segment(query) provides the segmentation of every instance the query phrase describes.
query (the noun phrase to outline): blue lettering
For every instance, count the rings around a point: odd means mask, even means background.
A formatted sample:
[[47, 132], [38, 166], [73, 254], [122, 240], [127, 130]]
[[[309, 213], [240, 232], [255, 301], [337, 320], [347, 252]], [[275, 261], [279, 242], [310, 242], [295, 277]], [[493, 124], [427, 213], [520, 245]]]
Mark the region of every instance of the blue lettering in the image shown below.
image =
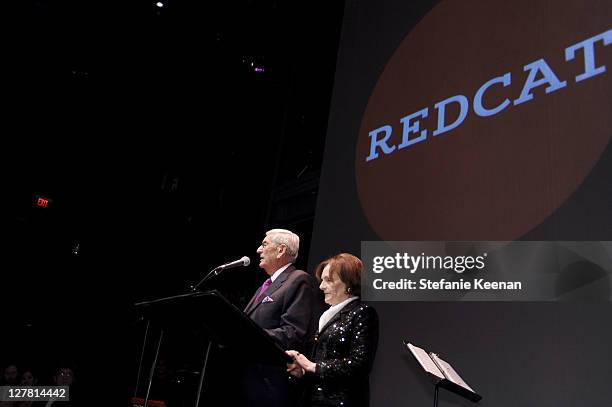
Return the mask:
[[[531, 90], [544, 84], [550, 84], [546, 89], [547, 94], [563, 88], [567, 85], [567, 81], [560, 81], [543, 58], [524, 66], [524, 72], [529, 71], [529, 75], [526, 81], [519, 97], [514, 101], [514, 105], [518, 105], [533, 99], [533, 95], [531, 94]], [[543, 77], [537, 80], [535, 78], [538, 72], [542, 73]]]
[[[368, 162], [375, 159], [379, 156], [376, 150], [378, 146], [381, 148], [384, 154], [390, 154], [395, 150], [395, 146], [390, 146], [386, 143], [391, 136], [392, 132], [392, 128], [390, 125], [386, 125], [379, 128], [369, 132], [370, 142], [370, 153], [366, 160]], [[382, 132], [386, 133], [383, 138], [379, 140], [377, 139], [377, 135]]]
[[[379, 158], [379, 149], [385, 156], [397, 150], [402, 149], [426, 140], [428, 131], [421, 128], [421, 123], [419, 119], [428, 117], [429, 109], [425, 108], [399, 119], [403, 126], [402, 143], [397, 146], [389, 143], [393, 130], [392, 125], [385, 125], [369, 132], [370, 144], [370, 151], [366, 159], [366, 163]], [[535, 88], [545, 85], [549, 85], [544, 89], [547, 94], [554, 92], [567, 86], [567, 81], [561, 81], [543, 58], [523, 66], [523, 71], [529, 73], [519, 96], [512, 102], [515, 106], [534, 99], [532, 92]], [[589, 78], [606, 72], [606, 65], [597, 66], [595, 58], [595, 43], [602, 41], [604, 46], [608, 46], [612, 41], [612, 29], [572, 45], [565, 49], [565, 61], [575, 60], [577, 51], [582, 50], [584, 66], [584, 72], [575, 77], [575, 81], [579, 82]], [[437, 127], [433, 133], [434, 137], [450, 131], [461, 125], [466, 119], [469, 108], [468, 98], [461, 94], [447, 98], [434, 105], [437, 112]], [[487, 117], [496, 115], [505, 109], [510, 105], [510, 99], [506, 98], [497, 106], [490, 108], [483, 106], [483, 99], [485, 94], [493, 85], [500, 84], [507, 88], [511, 83], [511, 73], [509, 72], [501, 76], [495, 77], [489, 80], [478, 89], [473, 98], [473, 110], [479, 117]], [[459, 103], [459, 115], [451, 124], [446, 124], [446, 106], [452, 103]], [[412, 134], [418, 135], [410, 140]]]
[[[465, 119], [467, 115], [468, 111], [468, 101], [466, 97], [462, 95], [457, 95], [446, 99], [440, 102], [435, 104], [435, 107], [438, 111], [438, 124], [437, 128], [433, 133], [434, 136], [436, 136], [452, 130], [460, 125]], [[460, 109], [459, 115], [457, 119], [452, 123], [448, 125], [445, 125], [445, 109], [448, 104], [454, 102], [459, 103]]]
[[595, 67], [594, 43], [598, 41], [603, 40], [605, 46], [609, 45], [612, 41], [612, 30], [608, 30], [608, 31], [573, 45], [565, 49], [565, 61], [574, 60], [576, 51], [582, 48], [584, 55], [584, 71], [585, 72], [575, 77], [576, 83], [591, 77], [606, 72], [606, 66]]
[[422, 130], [419, 136], [409, 141], [409, 136], [410, 134], [418, 132], [420, 128], [420, 123], [418, 120], [411, 123], [412, 120], [418, 117], [426, 118], [428, 115], [428, 107], [417, 112], [404, 117], [400, 121], [403, 125], [403, 134], [402, 143], [398, 147], [398, 149], [402, 149], [409, 146], [425, 140], [427, 135], [427, 130]]
[[497, 107], [490, 109], [483, 107], [482, 103], [482, 99], [484, 94], [488, 89], [488, 88], [497, 83], [502, 83], [504, 87], [510, 86], [511, 80], [511, 73], [507, 73], [502, 76], [494, 78], [488, 81], [480, 87], [475, 95], [474, 100], [473, 107], [475, 112], [478, 116], [485, 117], [492, 116], [500, 112], [504, 109], [510, 104], [510, 100], [507, 98], [499, 105]]

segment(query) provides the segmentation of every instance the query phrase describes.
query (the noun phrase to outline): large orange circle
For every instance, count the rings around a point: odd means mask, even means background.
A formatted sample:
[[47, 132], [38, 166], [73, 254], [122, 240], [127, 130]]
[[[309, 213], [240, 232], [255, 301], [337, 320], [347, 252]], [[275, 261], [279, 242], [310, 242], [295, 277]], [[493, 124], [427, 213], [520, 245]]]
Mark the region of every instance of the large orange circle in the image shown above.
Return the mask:
[[[607, 72], [577, 83], [574, 78], [585, 70], [582, 54], [578, 53], [574, 61], [565, 62], [565, 48], [609, 29], [612, 18], [612, 2], [595, 2], [586, 6], [582, 0], [547, 1], [522, 0], [510, 2], [499, 0], [458, 1], [448, 0], [440, 3], [409, 33], [389, 61], [370, 97], [359, 131], [356, 155], [356, 181], [362, 208], [371, 226], [383, 240], [514, 240], [535, 227], [559, 207], [577, 188], [596, 164], [612, 135], [612, 46], [604, 46], [601, 41], [595, 46], [597, 66], [607, 65]], [[565, 88], [546, 95], [544, 85], [533, 90], [534, 100], [515, 106], [511, 104], [496, 116], [480, 117], [473, 112], [472, 100], [479, 87], [491, 78], [510, 72], [513, 78], [510, 87], [494, 86], [486, 94], [484, 104], [495, 107], [506, 98], [517, 99], [528, 75], [522, 67], [542, 57], [560, 79], [568, 82]], [[419, 124], [429, 132], [425, 141], [366, 162], [370, 149], [369, 131], [390, 124], [394, 130], [389, 144], [400, 144], [402, 135], [401, 117], [429, 107], [429, 116]], [[432, 136], [438, 121], [434, 104], [457, 94], [464, 94], [470, 102], [469, 113], [461, 125], [448, 133]], [[449, 109], [447, 122], [451, 122], [458, 112]]]

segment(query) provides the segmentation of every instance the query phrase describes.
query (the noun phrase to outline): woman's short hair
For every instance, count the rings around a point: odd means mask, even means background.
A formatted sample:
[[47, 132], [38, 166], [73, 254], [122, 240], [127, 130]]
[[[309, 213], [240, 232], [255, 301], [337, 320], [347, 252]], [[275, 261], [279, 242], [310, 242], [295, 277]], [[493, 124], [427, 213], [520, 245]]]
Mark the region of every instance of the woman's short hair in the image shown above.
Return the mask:
[[330, 275], [337, 277], [346, 285], [348, 294], [356, 296], [361, 296], [361, 278], [363, 267], [362, 261], [357, 257], [348, 253], [341, 253], [321, 262], [317, 267], [315, 271], [316, 278], [320, 281], [324, 269], [328, 264], [330, 267]]

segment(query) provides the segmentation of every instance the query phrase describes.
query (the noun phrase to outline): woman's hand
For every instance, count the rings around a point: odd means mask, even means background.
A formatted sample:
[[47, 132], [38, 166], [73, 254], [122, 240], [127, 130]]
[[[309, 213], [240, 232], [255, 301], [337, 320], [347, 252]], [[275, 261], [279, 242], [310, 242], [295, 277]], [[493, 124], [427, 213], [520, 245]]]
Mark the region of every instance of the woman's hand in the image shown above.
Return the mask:
[[296, 351], [291, 350], [285, 352], [293, 358], [295, 363], [290, 365], [297, 365], [306, 372], [315, 373], [316, 367], [316, 363], [311, 362], [307, 357], [300, 353]]
[[[298, 364], [297, 364], [294, 359], [294, 363], [288, 363], [287, 366], [287, 372], [293, 376], [298, 377], [302, 377], [305, 373], [304, 369]], [[291, 350], [285, 352], [290, 356], [295, 359], [295, 356], [299, 353], [296, 351]]]

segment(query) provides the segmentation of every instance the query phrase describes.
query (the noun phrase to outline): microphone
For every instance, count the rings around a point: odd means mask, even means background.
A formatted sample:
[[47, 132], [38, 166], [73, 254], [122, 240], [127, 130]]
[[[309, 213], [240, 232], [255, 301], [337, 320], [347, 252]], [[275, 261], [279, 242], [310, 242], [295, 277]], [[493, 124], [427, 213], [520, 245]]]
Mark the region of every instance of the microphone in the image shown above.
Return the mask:
[[190, 286], [190, 291], [195, 292], [198, 288], [201, 285], [212, 277], [217, 275], [223, 270], [242, 266], [246, 266], [250, 265], [250, 258], [244, 255], [241, 259], [227, 263], [217, 267], [208, 273], [199, 283], [194, 286]]
[[244, 266], [248, 266], [250, 265], [250, 261], [249, 257], [245, 256], [244, 255], [241, 259], [221, 265], [214, 270], [216, 270], [215, 274], [217, 274], [221, 271], [226, 269]]

